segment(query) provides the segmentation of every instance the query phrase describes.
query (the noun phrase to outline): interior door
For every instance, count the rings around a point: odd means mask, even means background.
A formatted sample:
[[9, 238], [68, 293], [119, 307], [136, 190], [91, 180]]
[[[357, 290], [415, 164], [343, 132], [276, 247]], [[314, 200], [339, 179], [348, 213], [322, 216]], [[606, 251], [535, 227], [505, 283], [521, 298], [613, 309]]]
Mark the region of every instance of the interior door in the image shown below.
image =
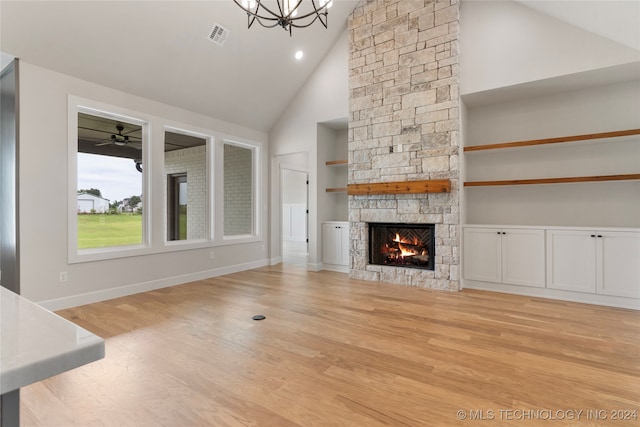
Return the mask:
[[283, 168], [281, 173], [282, 185], [282, 239], [297, 242], [301, 242], [305, 244], [305, 249], [307, 249], [308, 239], [308, 175], [306, 172], [290, 169]]

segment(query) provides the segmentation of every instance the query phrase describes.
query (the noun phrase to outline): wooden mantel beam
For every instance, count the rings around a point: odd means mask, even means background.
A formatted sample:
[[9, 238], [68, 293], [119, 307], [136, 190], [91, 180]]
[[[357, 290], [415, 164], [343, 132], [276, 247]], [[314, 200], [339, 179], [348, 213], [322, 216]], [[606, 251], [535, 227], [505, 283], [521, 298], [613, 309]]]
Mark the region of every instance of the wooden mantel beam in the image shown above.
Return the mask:
[[450, 192], [450, 180], [434, 180], [412, 181], [376, 183], [358, 184], [349, 184], [347, 188], [348, 195], [363, 195], [386, 194], [411, 194], [434, 193], [446, 193]]

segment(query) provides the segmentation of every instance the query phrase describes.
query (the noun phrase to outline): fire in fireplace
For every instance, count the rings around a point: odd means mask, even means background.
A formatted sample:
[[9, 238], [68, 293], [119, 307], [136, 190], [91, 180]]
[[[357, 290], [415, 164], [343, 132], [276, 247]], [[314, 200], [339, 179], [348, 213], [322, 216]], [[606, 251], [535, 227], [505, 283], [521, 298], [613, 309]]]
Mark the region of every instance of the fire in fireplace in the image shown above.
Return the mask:
[[369, 260], [370, 264], [434, 270], [435, 242], [435, 224], [374, 223], [369, 223]]

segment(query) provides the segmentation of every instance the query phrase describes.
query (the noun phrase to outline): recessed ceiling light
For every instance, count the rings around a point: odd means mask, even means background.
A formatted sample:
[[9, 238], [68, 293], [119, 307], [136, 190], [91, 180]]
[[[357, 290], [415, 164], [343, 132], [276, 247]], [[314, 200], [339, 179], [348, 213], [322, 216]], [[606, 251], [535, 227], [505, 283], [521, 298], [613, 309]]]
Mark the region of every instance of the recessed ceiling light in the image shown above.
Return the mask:
[[301, 60], [304, 54], [303, 51], [300, 50], [295, 53], [295, 59], [297, 60]]

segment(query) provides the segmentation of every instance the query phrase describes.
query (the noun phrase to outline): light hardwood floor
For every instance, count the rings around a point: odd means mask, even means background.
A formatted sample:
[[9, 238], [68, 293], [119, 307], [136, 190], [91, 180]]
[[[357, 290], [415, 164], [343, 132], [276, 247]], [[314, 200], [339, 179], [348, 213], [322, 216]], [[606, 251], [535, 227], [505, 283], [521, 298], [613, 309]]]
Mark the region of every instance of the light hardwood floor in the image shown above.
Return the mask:
[[[280, 266], [263, 268], [65, 310], [58, 313], [106, 339], [106, 358], [22, 389], [22, 426], [170, 426], [503, 426], [638, 426], [639, 420], [620, 421], [612, 418], [640, 411], [640, 312], [472, 290], [455, 293], [352, 280], [344, 274], [325, 272], [313, 273], [294, 266]], [[266, 320], [252, 321], [253, 314], [265, 314]]]

